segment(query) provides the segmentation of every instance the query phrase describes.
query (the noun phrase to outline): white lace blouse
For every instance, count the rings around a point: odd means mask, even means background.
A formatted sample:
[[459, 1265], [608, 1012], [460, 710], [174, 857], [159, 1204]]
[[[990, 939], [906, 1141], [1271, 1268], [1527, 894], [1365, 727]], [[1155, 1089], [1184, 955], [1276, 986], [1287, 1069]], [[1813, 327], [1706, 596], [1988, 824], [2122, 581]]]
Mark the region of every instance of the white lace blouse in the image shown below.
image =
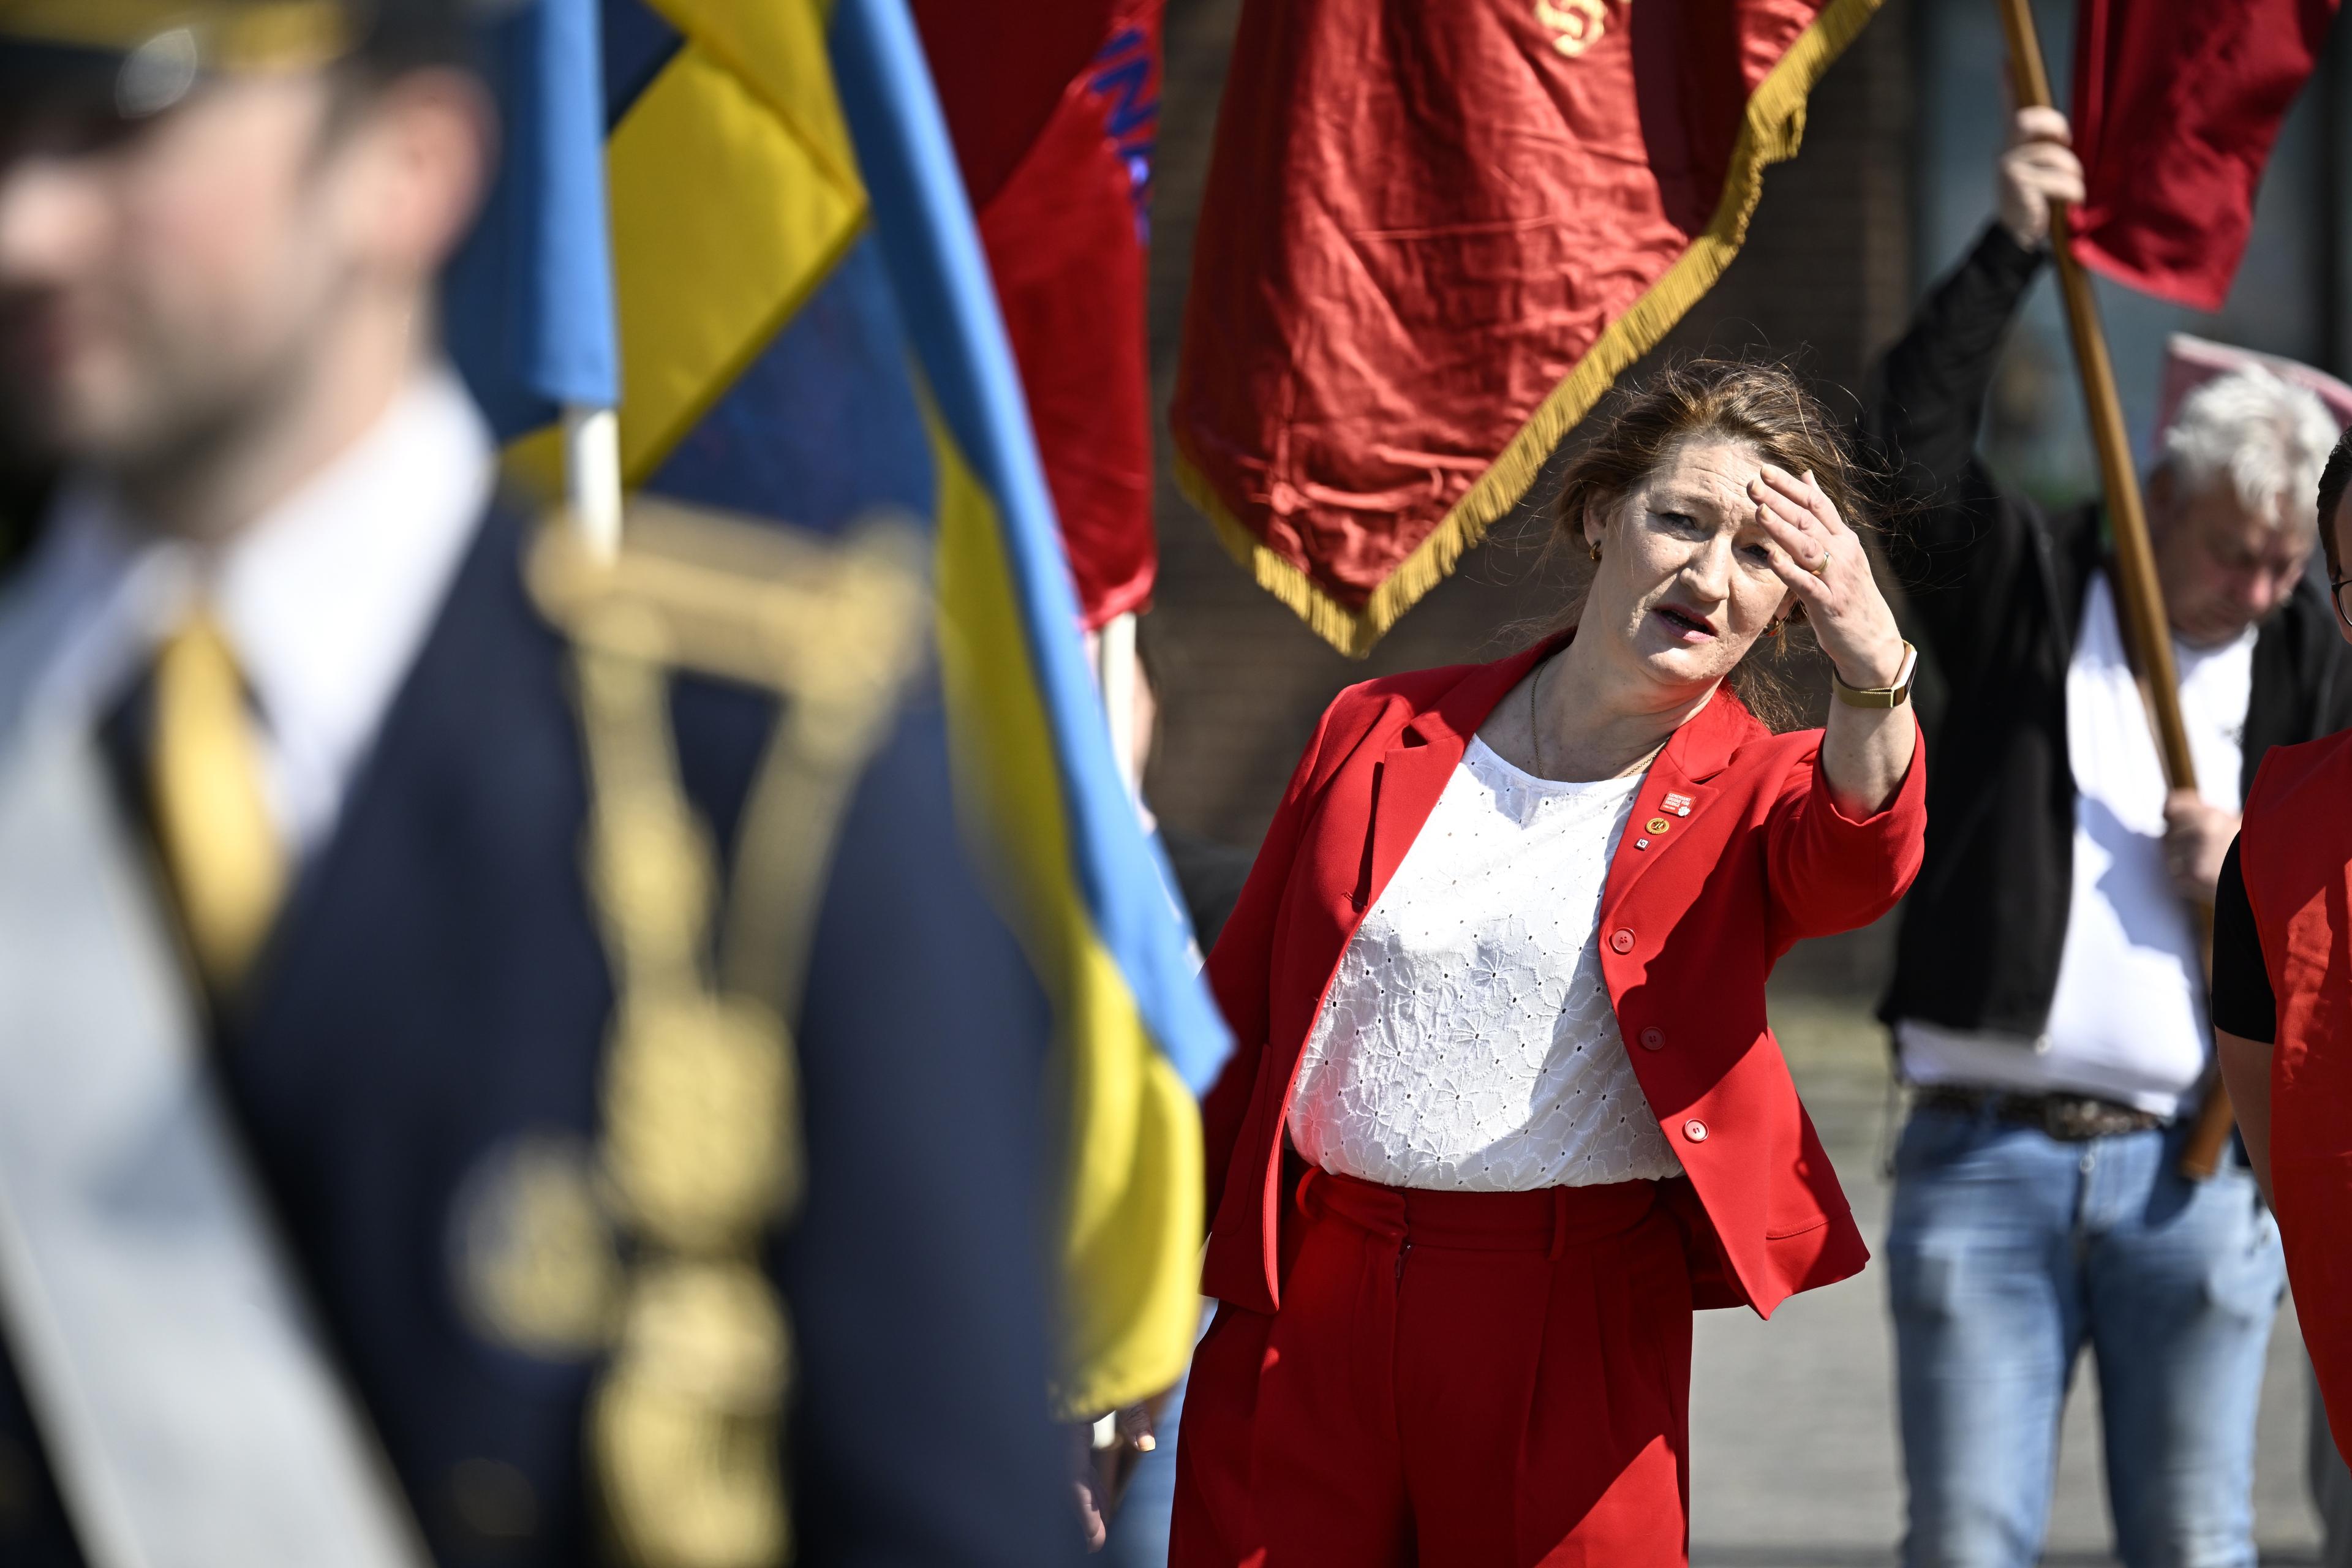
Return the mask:
[[1290, 1137], [1304, 1157], [1325, 1170], [1396, 1187], [1512, 1192], [1670, 1177], [1681, 1171], [1633, 1075], [1601, 970], [1594, 935], [1608, 868], [1642, 779], [1560, 784], [1521, 772], [1475, 738], [1423, 829], [1349, 943], [1305, 1049], [1288, 1119]]

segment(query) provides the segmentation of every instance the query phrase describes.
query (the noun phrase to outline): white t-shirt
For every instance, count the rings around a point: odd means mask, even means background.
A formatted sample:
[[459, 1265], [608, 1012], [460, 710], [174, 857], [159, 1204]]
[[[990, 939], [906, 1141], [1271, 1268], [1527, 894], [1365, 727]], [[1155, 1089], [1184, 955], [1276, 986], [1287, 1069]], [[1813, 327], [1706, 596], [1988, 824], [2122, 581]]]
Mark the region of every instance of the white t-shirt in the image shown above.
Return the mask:
[[1424, 826], [1348, 947], [1304, 1051], [1287, 1121], [1292, 1142], [1309, 1162], [1327, 1171], [1392, 1186], [1472, 1191], [1520, 1191], [1671, 1177], [1681, 1171], [1634, 1077], [1601, 970], [1594, 937], [1609, 865], [1642, 779], [1560, 784], [1523, 773], [1475, 738]]
[[[2165, 782], [2147, 713], [2127, 664], [2108, 579], [2101, 574], [2092, 578], [2067, 682], [2068, 755], [2077, 791], [2072, 894], [2056, 989], [2044, 1035], [2035, 1039], [1952, 1030], [1906, 1019], [1897, 1029], [1906, 1072], [1916, 1081], [1979, 1084], [2021, 1090], [2084, 1092], [2169, 1117], [2204, 1073], [2210, 1051], [2200, 941], [2189, 910], [2170, 886], [2162, 848]], [[2175, 640], [2181, 706], [2201, 795], [2216, 807], [2237, 812], [2255, 630], [2251, 627], [2231, 643], [2200, 651]]]

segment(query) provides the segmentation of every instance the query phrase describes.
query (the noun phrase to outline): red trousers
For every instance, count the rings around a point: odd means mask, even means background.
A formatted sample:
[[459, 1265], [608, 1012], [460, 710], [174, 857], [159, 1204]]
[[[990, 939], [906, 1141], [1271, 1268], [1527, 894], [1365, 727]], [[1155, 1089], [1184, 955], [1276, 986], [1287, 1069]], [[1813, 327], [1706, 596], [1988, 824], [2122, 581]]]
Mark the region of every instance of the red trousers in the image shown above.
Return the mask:
[[1507, 1194], [1391, 1189], [1317, 1171], [1300, 1185], [1301, 1231], [1275, 1316], [1223, 1305], [1197, 1351], [1183, 1409], [1170, 1563], [1172, 1568], [1677, 1568], [1686, 1562], [1690, 1282], [1679, 1230], [1647, 1182]]

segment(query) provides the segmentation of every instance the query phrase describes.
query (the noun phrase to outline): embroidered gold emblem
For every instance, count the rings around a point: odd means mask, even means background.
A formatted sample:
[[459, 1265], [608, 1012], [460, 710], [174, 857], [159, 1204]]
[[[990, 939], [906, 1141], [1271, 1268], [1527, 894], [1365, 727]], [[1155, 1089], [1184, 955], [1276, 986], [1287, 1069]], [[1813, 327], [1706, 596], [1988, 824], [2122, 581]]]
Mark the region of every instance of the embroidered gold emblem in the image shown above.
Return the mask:
[[[835, 543], [658, 502], [638, 502], [618, 562], [602, 563], [561, 528], [543, 535], [530, 564], [534, 596], [570, 635], [591, 790], [585, 868], [614, 981], [594, 1191], [626, 1239], [629, 1266], [602, 1297], [611, 1358], [588, 1405], [588, 1444], [620, 1559], [636, 1568], [778, 1568], [793, 1555], [781, 1432], [793, 1362], [787, 1307], [760, 1262], [764, 1243], [797, 1212], [803, 1179], [797, 1063], [790, 1034], [834, 836], [863, 764], [882, 740], [922, 650], [929, 613], [920, 541], [902, 526], [869, 523]], [[768, 687], [782, 698], [774, 733], [746, 805], [725, 897], [709, 835], [684, 792], [668, 714], [671, 668]]]
[[528, 1135], [492, 1148], [463, 1184], [455, 1208], [456, 1279], [466, 1314], [486, 1337], [525, 1353], [550, 1360], [573, 1360], [594, 1354], [610, 1342], [623, 1275], [610, 1224], [596, 1194], [593, 1152], [571, 1137]]
[[757, 1267], [742, 1262], [664, 1261], [646, 1270], [632, 1292], [621, 1347], [590, 1412], [590, 1444], [600, 1458], [608, 1504], [640, 1561], [710, 1568], [780, 1562], [791, 1536], [776, 1474], [780, 1460], [776, 1436], [790, 1380], [790, 1338], [782, 1304]]
[[609, 1170], [626, 1211], [638, 1229], [671, 1247], [699, 1251], [740, 1246], [796, 1194], [797, 1170], [788, 1169], [789, 1143], [775, 1134], [780, 1115], [798, 1115], [792, 1067], [781, 1025], [759, 1005], [733, 995], [632, 1000], [617, 1024], [604, 1094]]
[[1559, 5], [1549, 0], [1534, 0], [1534, 13], [1538, 23], [1552, 33], [1552, 47], [1565, 57], [1578, 58], [1601, 38], [1605, 29], [1605, 0], [1563, 0]]

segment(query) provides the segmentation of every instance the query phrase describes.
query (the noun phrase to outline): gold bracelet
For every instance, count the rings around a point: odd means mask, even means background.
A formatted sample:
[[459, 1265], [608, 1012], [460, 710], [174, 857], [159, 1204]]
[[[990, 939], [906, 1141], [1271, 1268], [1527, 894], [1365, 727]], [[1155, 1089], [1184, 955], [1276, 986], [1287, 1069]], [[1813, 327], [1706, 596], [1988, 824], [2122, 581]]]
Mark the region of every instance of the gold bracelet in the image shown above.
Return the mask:
[[1891, 710], [1902, 705], [1908, 698], [1916, 671], [1917, 657], [1916, 648], [1907, 640], [1903, 643], [1904, 656], [1894, 683], [1886, 687], [1857, 688], [1845, 681], [1832, 663], [1832, 692], [1840, 701], [1856, 708], [1877, 710]]

